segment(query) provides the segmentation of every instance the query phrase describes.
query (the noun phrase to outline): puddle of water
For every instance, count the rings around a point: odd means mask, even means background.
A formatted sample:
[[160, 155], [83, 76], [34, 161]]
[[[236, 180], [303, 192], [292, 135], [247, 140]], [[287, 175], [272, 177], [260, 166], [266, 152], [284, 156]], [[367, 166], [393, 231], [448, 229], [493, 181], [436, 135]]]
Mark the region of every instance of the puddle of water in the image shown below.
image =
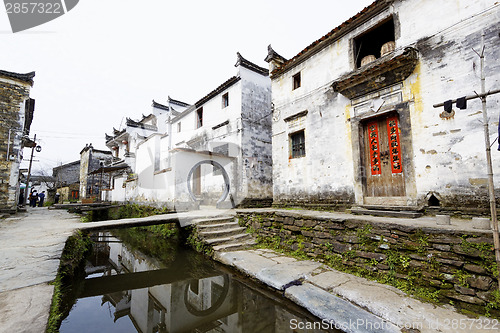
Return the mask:
[[62, 322], [60, 332], [193, 332], [325, 332], [330, 330], [311, 329], [305, 330], [296, 329], [299, 323], [309, 328], [313, 322], [319, 323], [318, 319], [286, 300], [281, 300], [278, 294], [262, 288], [252, 281], [242, 278], [192, 250], [178, 246], [175, 242], [163, 240], [159, 249], [138, 248], [137, 239], [131, 238], [122, 232], [120, 238], [116, 237], [116, 232], [101, 232], [94, 235], [95, 244], [93, 253], [89, 256], [85, 270], [87, 276], [74, 286], [77, 295], [77, 299], [69, 314]]

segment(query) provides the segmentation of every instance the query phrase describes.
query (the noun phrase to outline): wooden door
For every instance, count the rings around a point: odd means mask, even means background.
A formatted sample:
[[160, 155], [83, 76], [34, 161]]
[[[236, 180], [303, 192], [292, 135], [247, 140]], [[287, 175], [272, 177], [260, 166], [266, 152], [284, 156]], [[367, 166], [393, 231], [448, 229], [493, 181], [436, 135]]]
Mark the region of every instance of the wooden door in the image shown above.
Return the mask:
[[387, 198], [401, 197], [405, 196], [404, 170], [403, 169], [399, 122], [398, 114], [391, 114], [370, 120], [364, 124], [364, 154], [363, 158], [365, 169], [365, 203], [372, 204], [387, 204], [396, 203], [396, 201], [390, 202], [383, 201]]

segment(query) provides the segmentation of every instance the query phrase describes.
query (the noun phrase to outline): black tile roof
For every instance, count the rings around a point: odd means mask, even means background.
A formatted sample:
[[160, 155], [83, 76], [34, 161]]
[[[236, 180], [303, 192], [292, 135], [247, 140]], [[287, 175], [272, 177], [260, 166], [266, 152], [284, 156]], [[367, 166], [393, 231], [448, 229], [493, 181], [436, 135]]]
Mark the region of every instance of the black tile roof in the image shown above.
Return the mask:
[[195, 103], [195, 107], [198, 108], [214, 97], [221, 93], [228, 88], [233, 85], [237, 82], [241, 80], [241, 78], [237, 76], [233, 76], [204, 97]]
[[271, 74], [271, 76], [279, 75], [296, 66], [334, 42], [347, 33], [351, 31], [367, 19], [379, 13], [389, 7], [389, 5], [395, 0], [377, 0], [341, 24], [319, 39], [312, 43], [292, 58], [287, 61], [281, 66], [274, 70]]
[[[233, 76], [215, 89], [192, 105], [173, 119], [175, 121], [183, 117], [187, 114], [200, 107], [208, 101], [221, 93], [242, 79], [238, 76]], [[265, 76], [269, 74], [268, 70], [258, 66], [242, 57], [238, 51], [237, 54], [237, 61], [234, 67], [240, 66], [244, 67]]]
[[175, 104], [182, 107], [189, 107], [190, 105], [190, 104], [177, 100], [173, 99], [169, 96], [168, 95], [168, 100], [171, 104]]
[[4, 76], [10, 78], [16, 79], [27, 83], [31, 85], [32, 87], [33, 83], [33, 79], [35, 75], [35, 71], [24, 74], [22, 74], [0, 70], [0, 76]]

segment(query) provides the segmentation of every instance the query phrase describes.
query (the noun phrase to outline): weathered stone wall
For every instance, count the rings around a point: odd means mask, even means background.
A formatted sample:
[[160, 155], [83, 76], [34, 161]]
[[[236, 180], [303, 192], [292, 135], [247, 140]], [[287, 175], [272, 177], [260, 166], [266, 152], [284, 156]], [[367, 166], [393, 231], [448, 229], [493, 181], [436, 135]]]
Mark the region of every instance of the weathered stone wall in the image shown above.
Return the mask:
[[83, 149], [80, 153], [80, 198], [86, 198], [92, 195], [96, 195], [97, 191], [96, 186], [100, 186], [103, 188], [109, 188], [109, 178], [107, 175], [103, 175], [101, 184], [101, 175], [90, 175], [90, 173], [100, 168], [101, 164], [105, 165], [112, 160], [112, 153], [108, 151], [97, 150], [93, 148], [92, 143]]
[[239, 224], [245, 226], [265, 242], [274, 244], [291, 251], [296, 251], [330, 264], [334, 267], [388, 281], [398, 286], [398, 281], [408, 281], [416, 288], [425, 287], [443, 302], [455, 304], [457, 307], [483, 313], [492, 297], [492, 292], [498, 289], [496, 267], [493, 254], [491, 232], [472, 231], [467, 232], [389, 223], [368, 223], [360, 219], [351, 219], [347, 220], [319, 214], [309, 215], [293, 211], [261, 212], [246, 212], [238, 211]]
[[55, 179], [57, 186], [65, 186], [69, 184], [78, 183], [80, 179], [80, 161], [76, 161], [71, 163], [66, 164], [53, 168], [53, 176]]
[[271, 134], [272, 121], [270, 80], [268, 76], [264, 76], [244, 68], [240, 68], [240, 75], [242, 78], [242, 92], [241, 111], [242, 133], [241, 144], [242, 152], [241, 175], [241, 187], [245, 192], [244, 197], [246, 200], [239, 204], [245, 207], [245, 203], [260, 200], [261, 204], [265, 204], [273, 197], [272, 188], [272, 157]]
[[80, 187], [79, 193], [81, 198], [86, 198], [87, 196], [87, 192], [88, 172], [89, 168], [90, 152], [90, 148], [89, 150], [87, 145], [81, 152], [80, 155], [80, 171], [79, 175]]
[[[21, 140], [24, 123], [25, 102], [29, 97], [30, 85], [9, 79], [0, 78], [0, 182], [0, 210], [15, 211], [17, 206], [17, 202], [19, 193], [19, 167], [22, 156], [21, 149]], [[10, 146], [8, 152], [9, 131], [10, 129]]]

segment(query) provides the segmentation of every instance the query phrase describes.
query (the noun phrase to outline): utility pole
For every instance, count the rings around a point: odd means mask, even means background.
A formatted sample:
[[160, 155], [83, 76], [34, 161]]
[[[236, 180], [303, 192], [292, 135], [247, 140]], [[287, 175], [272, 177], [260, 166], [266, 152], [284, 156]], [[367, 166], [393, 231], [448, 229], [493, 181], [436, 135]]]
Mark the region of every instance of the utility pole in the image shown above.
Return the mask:
[[24, 201], [25, 205], [26, 204], [28, 195], [28, 190], [31, 173], [32, 164], [33, 160], [34, 152], [36, 145], [36, 133], [34, 136], [34, 143], [32, 149], [29, 166], [28, 171], [24, 196], [25, 196]]
[[[488, 122], [486, 98], [487, 98], [485, 87], [484, 58], [484, 52], [485, 48], [484, 43], [484, 31], [482, 37], [482, 47], [481, 54], [477, 53], [480, 58], [481, 82], [481, 93], [482, 97], [480, 97], [482, 103], [483, 123], [485, 142], [487, 164], [489, 197], [490, 201], [491, 221], [495, 251], [495, 255], [498, 271], [500, 274], [500, 241], [497, 217], [496, 200], [494, 190], [494, 184], [491, 154], [491, 146], [489, 136], [489, 126]], [[500, 276], [499, 274], [498, 282], [500, 290]]]
[[[483, 124], [486, 156], [488, 180], [488, 188], [490, 207], [491, 220], [490, 225], [493, 235], [494, 247], [497, 269], [499, 273], [498, 284], [500, 290], [500, 242], [495, 193], [494, 192], [494, 184], [492, 163], [491, 156], [491, 148], [490, 139], [487, 110], [487, 96], [494, 94], [499, 93], [500, 89], [498, 89], [486, 92], [485, 85], [484, 60], [484, 53], [485, 49], [484, 42], [484, 32], [482, 33], [481, 50], [481, 54], [473, 50], [480, 58], [481, 84], [481, 91], [478, 95], [476, 91], [474, 96], [467, 96], [465, 100], [478, 98], [481, 99], [482, 105]], [[434, 107], [439, 107], [444, 105], [444, 103], [434, 105]], [[452, 103], [456, 102], [455, 99]]]
[[168, 110], [167, 127], [168, 137], [169, 135], [168, 142], [168, 154], [167, 158], [168, 158], [167, 168], [169, 169], [173, 166], [171, 165], [172, 155], [171, 151], [172, 147], [172, 112], [173, 114], [172, 109], [170, 96], [168, 96]]

